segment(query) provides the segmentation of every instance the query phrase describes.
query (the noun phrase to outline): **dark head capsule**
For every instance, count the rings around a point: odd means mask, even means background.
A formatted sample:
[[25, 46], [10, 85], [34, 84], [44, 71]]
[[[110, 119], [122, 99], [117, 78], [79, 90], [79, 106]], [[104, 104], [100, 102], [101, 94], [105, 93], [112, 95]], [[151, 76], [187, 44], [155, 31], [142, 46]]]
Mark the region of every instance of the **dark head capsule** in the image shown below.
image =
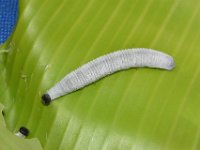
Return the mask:
[[27, 128], [23, 127], [22, 126], [19, 130], [20, 133], [25, 136], [28, 136], [29, 132], [29, 130]]
[[50, 94], [44, 94], [42, 97], [42, 103], [45, 105], [49, 105], [51, 101], [51, 99], [49, 95]]

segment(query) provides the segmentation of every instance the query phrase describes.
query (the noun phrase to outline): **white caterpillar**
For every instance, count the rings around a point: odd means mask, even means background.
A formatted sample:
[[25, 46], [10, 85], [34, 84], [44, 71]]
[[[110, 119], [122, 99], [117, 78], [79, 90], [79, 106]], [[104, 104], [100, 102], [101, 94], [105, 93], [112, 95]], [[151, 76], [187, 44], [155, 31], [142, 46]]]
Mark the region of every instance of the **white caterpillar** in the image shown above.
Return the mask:
[[53, 100], [59, 97], [72, 92], [80, 89], [106, 76], [113, 73], [118, 71], [136, 67], [144, 67], [157, 68], [169, 70], [173, 69], [176, 66], [172, 57], [164, 53], [154, 50], [143, 48], [133, 48], [135, 49], [131, 49], [123, 50], [107, 54], [91, 61], [83, 65], [77, 69], [73, 71], [67, 75], [53, 87], [46, 92], [42, 97], [42, 102], [47, 105], [48, 104]]

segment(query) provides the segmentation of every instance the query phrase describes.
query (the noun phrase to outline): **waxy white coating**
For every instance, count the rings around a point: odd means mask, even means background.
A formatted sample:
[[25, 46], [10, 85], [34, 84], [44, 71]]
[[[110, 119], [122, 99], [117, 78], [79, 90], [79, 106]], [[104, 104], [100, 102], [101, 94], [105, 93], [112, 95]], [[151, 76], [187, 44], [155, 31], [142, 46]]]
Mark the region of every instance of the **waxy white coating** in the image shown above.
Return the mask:
[[137, 67], [142, 67], [157, 68], [169, 70], [174, 69], [175, 65], [173, 58], [167, 54], [155, 50], [143, 48], [132, 48], [134, 49], [130, 49], [118, 51], [102, 56], [87, 63], [83, 65], [77, 69], [68, 74], [60, 81], [57, 84], [47, 91], [46, 95], [47, 93], [50, 97], [52, 101], [53, 100], [59, 97], [80, 89], [106, 76], [118, 71]]

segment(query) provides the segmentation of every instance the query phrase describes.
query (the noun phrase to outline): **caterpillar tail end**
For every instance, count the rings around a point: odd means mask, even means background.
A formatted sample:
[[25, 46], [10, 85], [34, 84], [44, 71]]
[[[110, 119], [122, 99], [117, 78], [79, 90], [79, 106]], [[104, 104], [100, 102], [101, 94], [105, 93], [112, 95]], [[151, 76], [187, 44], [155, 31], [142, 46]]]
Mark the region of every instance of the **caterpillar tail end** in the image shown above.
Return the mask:
[[173, 70], [175, 67], [176, 66], [175, 63], [174, 59], [171, 57], [171, 58], [168, 65], [167, 70]]
[[50, 104], [51, 100], [51, 98], [49, 94], [48, 93], [44, 93], [46, 94], [42, 95], [42, 103], [47, 106], [48, 105]]

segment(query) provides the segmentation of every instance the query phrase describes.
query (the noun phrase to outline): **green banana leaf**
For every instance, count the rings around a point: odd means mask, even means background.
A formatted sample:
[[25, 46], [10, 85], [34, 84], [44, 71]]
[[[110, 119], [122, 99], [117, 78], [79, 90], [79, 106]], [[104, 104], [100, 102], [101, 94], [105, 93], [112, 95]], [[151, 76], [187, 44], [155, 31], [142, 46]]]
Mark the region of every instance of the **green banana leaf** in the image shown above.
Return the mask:
[[[2, 115], [0, 115], [0, 134], [1, 132], [0, 137], [0, 149], [2, 150], [6, 149], [4, 150], [10, 149], [8, 150], [13, 149], [19, 149], [26, 150], [24, 149], [35, 150], [42, 150], [42, 148], [38, 140], [39, 139], [33, 138], [35, 139], [26, 140], [28, 139], [21, 139], [16, 136], [12, 133], [6, 128], [6, 124]], [[1, 114], [4, 106], [1, 103], [0, 105], [0, 112]]]
[[[8, 138], [23, 125], [31, 131], [26, 141], [36, 138], [40, 141], [42, 148], [48, 150], [60, 150], [69, 149], [84, 150], [88, 149], [93, 150], [105, 149], [110, 150], [127, 150], [131, 149], [138, 150], [196, 150], [200, 149], [200, 67], [199, 63], [200, 57], [200, 0], [75, 0], [57, 0], [53, 1], [43, 0], [20, 0], [19, 19], [14, 33], [0, 49], [7, 49], [8, 53], [0, 53], [1, 72], [0, 77], [0, 101], [4, 106], [6, 128], [10, 131], [4, 131], [0, 133], [0, 148], [8, 144]], [[41, 105], [41, 95], [71, 71], [91, 60], [107, 53], [122, 49], [135, 47], [145, 47], [159, 50], [172, 55], [176, 63], [176, 68], [172, 71], [144, 68], [132, 69], [116, 73], [80, 90], [55, 100], [48, 106]], [[25, 143], [21, 142], [13, 149], [22, 150]], [[39, 149], [40, 144], [32, 142], [32, 149]], [[10, 143], [16, 145], [17, 137], [9, 141]]]

